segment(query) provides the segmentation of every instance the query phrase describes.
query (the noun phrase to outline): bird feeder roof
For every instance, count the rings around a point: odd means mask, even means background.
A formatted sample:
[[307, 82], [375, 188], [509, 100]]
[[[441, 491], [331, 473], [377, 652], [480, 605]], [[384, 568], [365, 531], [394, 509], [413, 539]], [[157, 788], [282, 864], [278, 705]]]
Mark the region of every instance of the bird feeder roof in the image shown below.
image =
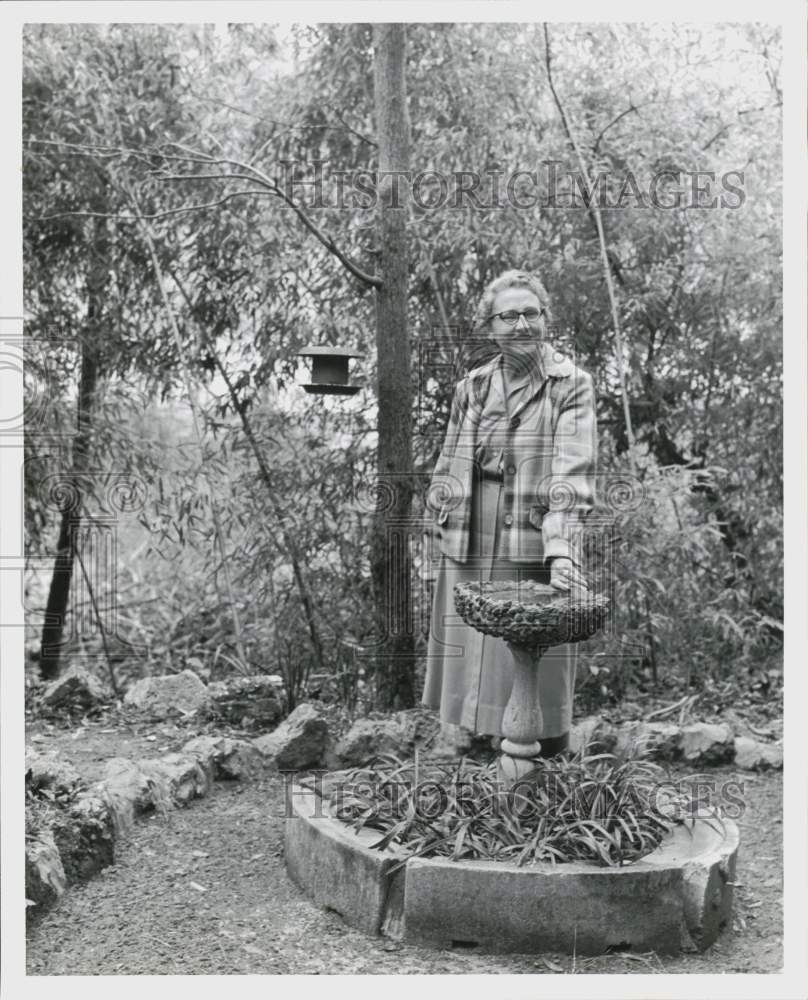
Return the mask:
[[363, 354], [350, 349], [333, 346], [310, 345], [297, 352], [297, 356], [307, 356], [316, 357], [320, 356], [343, 357], [347, 358], [356, 357], [363, 357]]

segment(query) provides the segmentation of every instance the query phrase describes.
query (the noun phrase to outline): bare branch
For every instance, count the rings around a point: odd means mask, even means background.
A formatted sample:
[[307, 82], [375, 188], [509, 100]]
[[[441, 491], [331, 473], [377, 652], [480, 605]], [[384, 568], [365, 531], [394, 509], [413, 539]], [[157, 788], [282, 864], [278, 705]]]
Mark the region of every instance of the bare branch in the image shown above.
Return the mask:
[[[238, 173], [211, 173], [207, 174], [203, 173], [185, 174], [163, 174], [158, 171], [152, 171], [151, 176], [160, 181], [180, 181], [196, 179], [211, 179], [220, 180], [241, 179], [249, 181], [256, 182], [257, 179], [251, 175]], [[277, 192], [275, 187], [268, 187], [260, 181], [257, 181], [267, 190], [274, 194]]]
[[344, 119], [341, 113], [331, 104], [324, 105], [329, 108], [338, 118], [342, 123], [347, 131], [354, 135], [363, 142], [375, 148], [378, 148], [378, 144], [374, 141], [350, 126]]
[[270, 192], [260, 189], [232, 192], [213, 202], [181, 207], [149, 215], [138, 216], [121, 213], [101, 213], [85, 211], [78, 211], [58, 213], [52, 215], [36, 217], [27, 217], [26, 222], [40, 222], [51, 221], [64, 218], [114, 218], [126, 221], [137, 222], [141, 219], [152, 221], [180, 214], [219, 207], [233, 198], [248, 195], [270, 196]]
[[631, 101], [629, 107], [619, 114], [601, 130], [595, 141], [593, 148], [593, 154], [597, 155], [599, 145], [605, 134], [609, 130], [623, 118], [630, 113], [634, 112], [638, 112], [638, 108]]
[[[771, 105], [766, 105], [754, 108], [740, 109], [735, 113], [740, 120], [743, 116], [771, 110], [780, 107], [782, 102]], [[707, 142], [707, 143], [700, 148], [705, 151], [722, 136], [726, 134], [734, 125], [738, 124], [738, 122], [729, 122], [721, 127]]]
[[333, 105], [328, 104], [324, 105], [336, 114], [342, 124], [341, 126], [320, 123], [304, 124], [273, 119], [267, 117], [218, 99], [199, 94], [191, 90], [193, 94], [201, 100], [220, 105], [237, 113], [250, 117], [259, 122], [282, 127], [287, 130], [303, 130], [322, 129], [328, 131], [346, 131], [350, 132], [369, 145], [378, 146], [375, 142], [354, 129], [344, 121], [342, 116]]
[[[278, 185], [276, 181], [254, 166], [235, 160], [224, 161], [238, 169], [250, 171], [252, 178], [262, 184], [270, 191], [279, 197], [292, 209], [303, 224], [346, 268], [353, 275], [360, 280], [373, 287], [381, 287], [382, 283], [381, 279], [362, 270], [349, 259], [337, 246], [332, 239], [319, 228], [293, 199]], [[176, 143], [176, 148], [185, 149], [195, 155], [199, 155], [195, 151]]]

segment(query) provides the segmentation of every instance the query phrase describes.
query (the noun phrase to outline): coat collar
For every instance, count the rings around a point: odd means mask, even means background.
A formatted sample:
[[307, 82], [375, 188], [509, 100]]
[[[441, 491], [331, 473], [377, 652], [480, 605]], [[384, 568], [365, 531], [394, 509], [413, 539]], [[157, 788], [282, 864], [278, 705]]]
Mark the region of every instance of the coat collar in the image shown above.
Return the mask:
[[[545, 377], [564, 378], [571, 376], [574, 370], [572, 362], [551, 345], [543, 340], [540, 344], [540, 353], [543, 370], [542, 375], [542, 382]], [[493, 375], [500, 366], [503, 355], [499, 353], [486, 363], [468, 374], [467, 379], [486, 379]]]

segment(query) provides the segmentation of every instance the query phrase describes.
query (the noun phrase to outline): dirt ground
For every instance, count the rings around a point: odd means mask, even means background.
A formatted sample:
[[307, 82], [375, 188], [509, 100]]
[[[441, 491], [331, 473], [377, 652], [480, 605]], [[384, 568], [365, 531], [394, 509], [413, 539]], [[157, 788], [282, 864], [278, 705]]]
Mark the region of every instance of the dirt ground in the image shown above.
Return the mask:
[[[29, 975], [212, 974], [346, 974], [759, 973], [780, 971], [782, 963], [782, 774], [746, 774], [723, 768], [709, 771], [710, 779], [744, 782], [745, 811], [737, 821], [741, 833], [733, 930], [702, 954], [673, 958], [647, 954], [614, 954], [589, 959], [555, 954], [539, 956], [492, 956], [466, 952], [436, 951], [367, 937], [345, 925], [337, 915], [312, 905], [286, 877], [283, 858], [283, 788], [280, 778], [267, 776], [251, 783], [216, 783], [210, 796], [165, 816], [143, 817], [117, 848], [116, 862], [87, 883], [70, 887], [54, 909], [30, 920], [26, 965]], [[65, 728], [31, 727], [38, 749], [57, 749], [92, 780], [100, 777], [105, 759], [114, 756], [148, 757], [177, 749], [194, 733], [165, 723], [110, 727], [102, 721]]]

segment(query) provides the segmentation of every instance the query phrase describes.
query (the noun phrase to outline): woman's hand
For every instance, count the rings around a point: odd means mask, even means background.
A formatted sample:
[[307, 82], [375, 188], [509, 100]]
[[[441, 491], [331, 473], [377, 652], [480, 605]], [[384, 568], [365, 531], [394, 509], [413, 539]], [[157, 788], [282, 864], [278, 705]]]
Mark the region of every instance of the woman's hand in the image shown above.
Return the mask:
[[551, 560], [551, 571], [550, 584], [557, 589], [565, 591], [588, 590], [588, 586], [585, 578], [580, 570], [568, 557], [556, 557]]

